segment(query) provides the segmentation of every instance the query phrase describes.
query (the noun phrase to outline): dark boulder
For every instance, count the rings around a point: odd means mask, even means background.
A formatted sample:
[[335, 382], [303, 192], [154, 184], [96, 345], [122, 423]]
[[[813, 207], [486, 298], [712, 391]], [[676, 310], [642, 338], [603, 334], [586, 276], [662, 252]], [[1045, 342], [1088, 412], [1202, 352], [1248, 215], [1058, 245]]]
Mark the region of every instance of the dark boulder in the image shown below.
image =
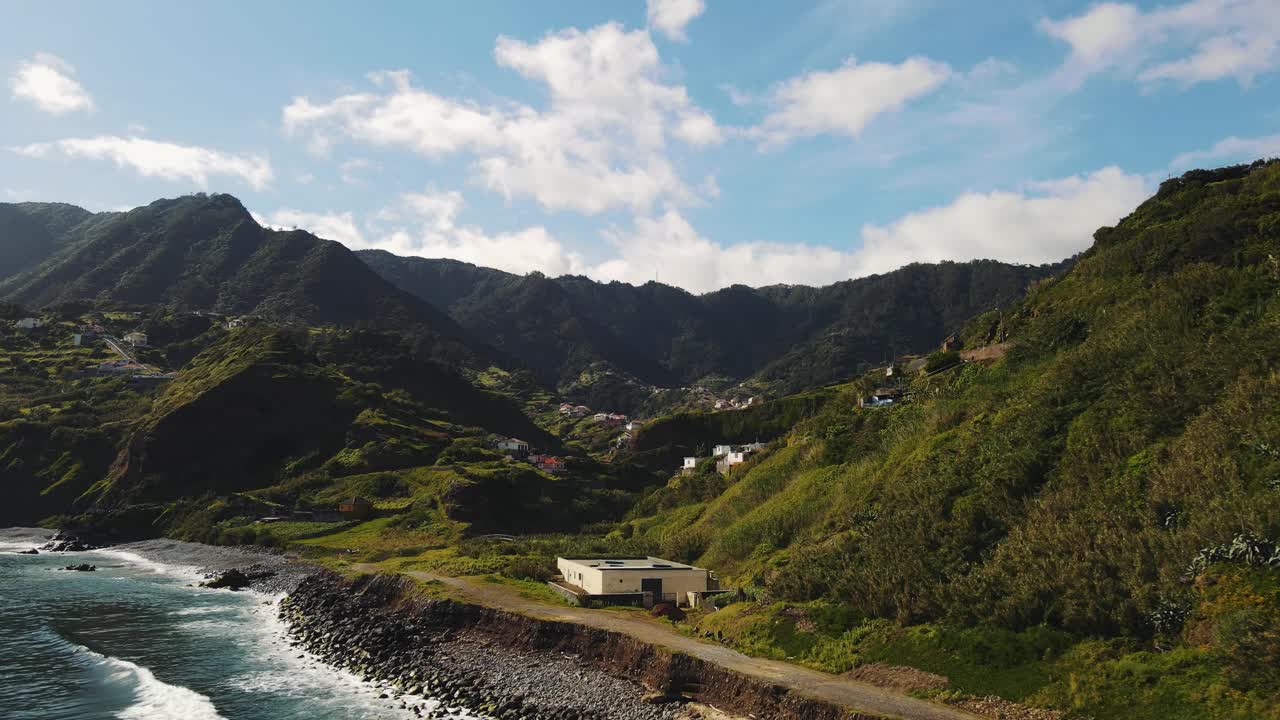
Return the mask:
[[59, 532], [52, 536], [46, 544], [38, 549], [50, 552], [80, 552], [94, 549], [96, 547], [82, 541], [76, 537]]
[[252, 582], [252, 578], [242, 570], [233, 568], [210, 576], [210, 579], [200, 584], [202, 588], [240, 590], [249, 586]]
[[85, 563], [75, 565], [68, 565], [63, 569], [70, 571], [89, 572], [96, 571], [96, 566]]

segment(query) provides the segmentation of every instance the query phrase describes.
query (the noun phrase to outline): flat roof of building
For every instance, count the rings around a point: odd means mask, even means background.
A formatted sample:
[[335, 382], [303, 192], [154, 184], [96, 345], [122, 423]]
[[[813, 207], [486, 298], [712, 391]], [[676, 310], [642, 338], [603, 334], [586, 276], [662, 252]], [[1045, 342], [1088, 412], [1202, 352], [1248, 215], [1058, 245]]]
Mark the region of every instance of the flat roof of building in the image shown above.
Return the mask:
[[649, 556], [643, 557], [637, 556], [635, 557], [610, 557], [600, 558], [564, 557], [560, 559], [584, 565], [588, 567], [613, 570], [621, 570], [690, 569], [694, 570], [701, 569], [694, 566]]

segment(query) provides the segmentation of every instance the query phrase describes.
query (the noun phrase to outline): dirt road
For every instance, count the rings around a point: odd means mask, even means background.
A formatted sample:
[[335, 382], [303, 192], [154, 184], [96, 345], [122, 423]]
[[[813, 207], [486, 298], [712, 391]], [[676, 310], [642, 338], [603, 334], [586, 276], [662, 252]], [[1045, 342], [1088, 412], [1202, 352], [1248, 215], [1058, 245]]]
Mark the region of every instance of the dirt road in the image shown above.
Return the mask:
[[[521, 596], [518, 591], [503, 585], [445, 576], [419, 571], [410, 571], [405, 574], [422, 581], [435, 581], [447, 585], [471, 602], [545, 619], [570, 622], [622, 633], [647, 643], [683, 652], [748, 676], [765, 679], [815, 698], [839, 704], [858, 711], [906, 720], [980, 720], [980, 717], [961, 710], [905, 696], [883, 688], [780, 661], [749, 657], [729, 648], [683, 635], [659, 623], [640, 618], [632, 618], [609, 612], [554, 604]], [[357, 565], [353, 568], [360, 572], [380, 572], [376, 566]]]

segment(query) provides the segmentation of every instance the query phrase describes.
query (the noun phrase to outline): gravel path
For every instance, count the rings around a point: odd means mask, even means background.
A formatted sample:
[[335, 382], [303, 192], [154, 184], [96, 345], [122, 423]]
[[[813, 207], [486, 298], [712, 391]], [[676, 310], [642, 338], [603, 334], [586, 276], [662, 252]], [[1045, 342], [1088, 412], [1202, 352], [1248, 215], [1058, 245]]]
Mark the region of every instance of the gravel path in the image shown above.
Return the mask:
[[[545, 619], [576, 623], [626, 634], [643, 642], [682, 652], [746, 675], [770, 681], [817, 699], [839, 704], [852, 710], [906, 720], [982, 720], [980, 716], [959, 709], [909, 697], [887, 689], [783, 662], [747, 656], [729, 648], [689, 637], [647, 619], [628, 617], [604, 611], [552, 604], [522, 596], [511, 588], [498, 584], [477, 582], [420, 571], [411, 571], [406, 574], [420, 581], [436, 581], [455, 589], [468, 601]], [[360, 572], [376, 573], [380, 570], [374, 566], [357, 565], [352, 568]]]

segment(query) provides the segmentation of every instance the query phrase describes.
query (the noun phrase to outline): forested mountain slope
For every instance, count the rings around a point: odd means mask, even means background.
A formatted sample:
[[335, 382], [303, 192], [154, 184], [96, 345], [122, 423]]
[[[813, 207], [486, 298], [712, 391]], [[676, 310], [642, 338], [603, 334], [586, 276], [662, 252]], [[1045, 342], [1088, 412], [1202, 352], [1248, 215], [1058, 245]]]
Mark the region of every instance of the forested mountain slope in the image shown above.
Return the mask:
[[935, 345], [973, 315], [1019, 297], [1029, 283], [1061, 270], [1064, 265], [1028, 267], [989, 261], [909, 266], [887, 274], [847, 281], [820, 288], [802, 286], [732, 287], [700, 296], [653, 282], [638, 287], [616, 282], [602, 284], [577, 275], [551, 279], [537, 273], [521, 277], [452, 261], [400, 257], [379, 251], [363, 251], [358, 255], [387, 280], [443, 309], [473, 334], [521, 359], [549, 383], [589, 401], [593, 389], [582, 386], [581, 376], [598, 362], [653, 386], [668, 387], [703, 382], [735, 382], [752, 378], [775, 393], [786, 393], [848, 377], [868, 364]]
[[0, 205], [0, 239], [0, 252], [15, 256], [16, 273], [0, 273], [0, 298], [37, 308], [75, 301], [107, 302], [164, 307], [173, 311], [210, 311], [232, 315], [254, 315], [313, 324], [327, 323], [392, 329], [416, 338], [436, 356], [450, 358], [487, 354], [486, 348], [473, 347], [465, 332], [439, 310], [383, 281], [342, 245], [300, 231], [282, 232], [261, 228], [233, 196], [200, 194], [156, 202], [125, 213], [90, 214], [72, 206], [49, 204]]
[[56, 203], [23, 203], [19, 204], [0, 204], [0, 238], [5, 239], [0, 244], [0, 282], [32, 268], [66, 247], [71, 229], [93, 217], [91, 213], [78, 207]]
[[[835, 601], [866, 618], [1000, 627], [1013, 633], [1046, 626], [1078, 637], [1127, 638], [1138, 645], [1081, 645], [1061, 660], [1061, 673], [1082, 673], [1076, 680], [1043, 687], [1039, 700], [1109, 717], [1187, 717], [1258, 717], [1280, 697], [1280, 675], [1259, 665], [1260, 658], [1280, 659], [1280, 350], [1280, 162], [1185, 174], [1172, 180], [1115, 227], [1098, 230], [1094, 244], [1064, 276], [1038, 283], [1022, 301], [972, 321], [965, 332], [970, 347], [1007, 335], [1013, 350], [992, 364], [969, 363], [909, 384], [912, 400], [890, 408], [858, 409], [852, 393], [796, 427], [774, 450], [728, 481], [680, 477], [638, 507], [631, 530], [677, 560], [695, 560], [783, 599]], [[1151, 663], [1151, 683], [1124, 700], [1145, 713], [1119, 712], [1086, 677], [1089, 673], [1120, 672], [1124, 649], [1187, 647], [1178, 659], [1125, 659], [1131, 669]], [[1211, 709], [1206, 692], [1222, 692], [1223, 708]], [[885, 382], [882, 374], [864, 379], [861, 391]]]

